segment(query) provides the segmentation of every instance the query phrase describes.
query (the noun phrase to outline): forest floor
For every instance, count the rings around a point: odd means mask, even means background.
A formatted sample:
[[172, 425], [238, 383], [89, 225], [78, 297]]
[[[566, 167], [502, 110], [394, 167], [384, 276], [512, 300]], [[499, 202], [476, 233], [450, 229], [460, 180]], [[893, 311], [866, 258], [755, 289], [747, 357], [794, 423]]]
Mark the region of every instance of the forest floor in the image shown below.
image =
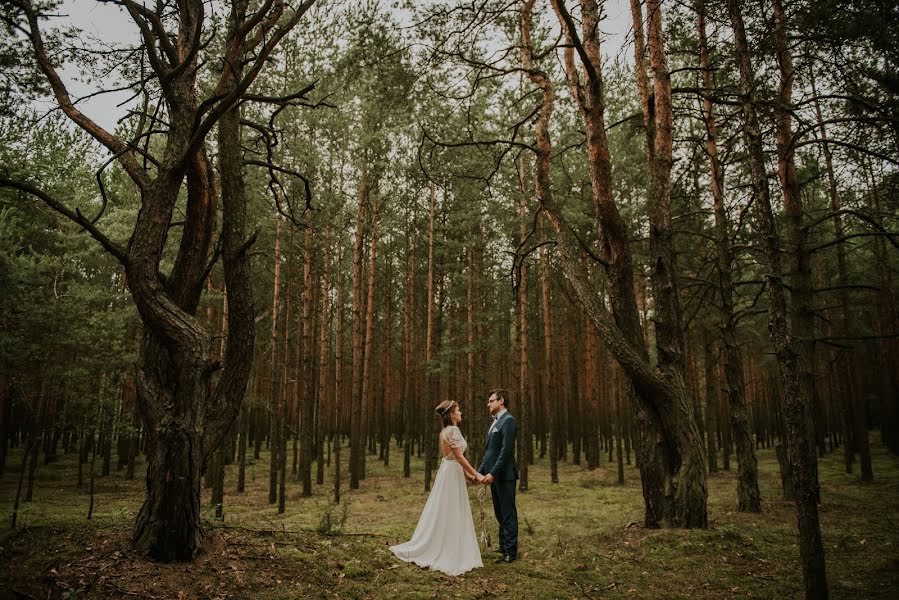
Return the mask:
[[[203, 553], [191, 564], [163, 564], [139, 558], [129, 546], [130, 530], [143, 496], [143, 477], [126, 480], [121, 472], [97, 478], [93, 519], [87, 521], [88, 494], [77, 486], [77, 465], [73, 454], [38, 469], [34, 500], [20, 507], [18, 528], [9, 530], [21, 453], [12, 451], [0, 486], [0, 598], [163, 598], [167, 599], [432, 598], [703, 598], [799, 598], [802, 594], [794, 507], [779, 499], [779, 474], [772, 449], [759, 450], [763, 513], [747, 515], [736, 510], [735, 471], [720, 472], [709, 477], [709, 528], [705, 530], [648, 530], [641, 527], [643, 509], [639, 476], [633, 466], [626, 468], [626, 484], [617, 485], [615, 464], [605, 462], [597, 470], [560, 462], [558, 484], [550, 484], [548, 461], [540, 460], [530, 470], [530, 491], [518, 495], [520, 526], [520, 561], [495, 566], [492, 552], [483, 551], [485, 567], [455, 579], [395, 560], [387, 546], [409, 539], [425, 501], [420, 460], [413, 461], [413, 478], [403, 479], [401, 450], [393, 449], [389, 468], [371, 456], [359, 491], [345, 492], [339, 509], [329, 502], [333, 484], [329, 473], [312, 498], [300, 498], [298, 483], [290, 482], [285, 515], [268, 503], [268, 462], [266, 453], [247, 469], [247, 493], [233, 494], [237, 470], [228, 467], [223, 523], [215, 520], [204, 489], [204, 510], [209, 536]], [[860, 484], [858, 476], [845, 474], [839, 451], [820, 460], [822, 529], [832, 598], [899, 598], [899, 462], [874, 441], [874, 483]], [[482, 520], [476, 486], [469, 489], [477, 529], [483, 521], [495, 542], [496, 530], [488, 493]]]

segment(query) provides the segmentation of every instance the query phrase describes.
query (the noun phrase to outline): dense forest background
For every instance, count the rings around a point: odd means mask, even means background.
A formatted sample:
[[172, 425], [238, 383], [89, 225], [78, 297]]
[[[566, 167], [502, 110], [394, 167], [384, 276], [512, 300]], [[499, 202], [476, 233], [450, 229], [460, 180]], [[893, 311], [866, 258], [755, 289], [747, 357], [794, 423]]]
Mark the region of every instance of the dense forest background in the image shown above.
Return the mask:
[[[877, 480], [871, 446], [899, 453], [899, 318], [896, 307], [899, 236], [898, 6], [893, 2], [632, 1], [626, 46], [605, 46], [605, 6], [592, 0], [403, 3], [277, 2], [118, 4], [141, 28], [133, 46], [112, 47], [65, 29], [52, 3], [13, 0], [2, 7], [0, 152], [0, 467], [4, 479], [17, 478], [11, 524], [39, 478], [62, 455], [77, 453], [79, 488], [120, 469], [131, 479], [147, 464], [147, 499], [137, 517], [133, 540], [142, 553], [164, 560], [191, 560], [204, 545], [199, 506], [204, 481], [221, 516], [230, 495], [244, 492], [247, 464], [268, 456], [269, 502], [288, 511], [290, 496], [326, 492], [333, 503], [362, 485], [375, 458], [429, 488], [437, 460], [432, 407], [450, 398], [464, 409], [463, 434], [476, 441], [488, 425], [484, 402], [490, 388], [508, 388], [519, 420], [520, 490], [559, 481], [559, 462], [593, 469], [614, 458], [619, 482], [630, 464], [640, 469], [646, 527], [707, 528], [707, 478], [720, 470], [737, 470], [732, 499], [741, 512], [764, 512], [756, 453], [774, 447], [782, 483], [778, 496], [794, 501], [806, 595], [827, 596], [817, 459], [839, 452], [844, 469], [863, 482]], [[78, 110], [55, 69], [72, 64], [99, 90], [127, 89], [134, 95], [112, 132]], [[533, 481], [528, 466], [544, 459], [550, 481]], [[59, 110], [35, 110], [35, 99], [53, 97]]]

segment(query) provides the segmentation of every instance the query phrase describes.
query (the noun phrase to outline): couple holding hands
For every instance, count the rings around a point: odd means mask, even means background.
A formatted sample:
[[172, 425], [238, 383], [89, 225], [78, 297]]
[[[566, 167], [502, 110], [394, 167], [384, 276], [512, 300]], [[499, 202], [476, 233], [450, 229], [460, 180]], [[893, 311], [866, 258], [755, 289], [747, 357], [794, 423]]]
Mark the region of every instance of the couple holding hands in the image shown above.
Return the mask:
[[484, 458], [477, 471], [463, 455], [468, 446], [457, 424], [463, 419], [458, 403], [451, 401], [443, 402], [435, 408], [442, 426], [439, 438], [442, 459], [432, 489], [411, 540], [389, 549], [401, 560], [456, 576], [483, 565], [475, 531], [465, 479], [490, 486], [495, 515], [499, 525], [499, 557], [495, 561], [509, 563], [517, 559], [517, 540], [518, 530], [515, 491], [518, 474], [514, 456], [517, 428], [517, 423], [508, 410], [509, 400], [507, 390], [495, 389], [488, 395], [487, 408], [493, 419], [486, 436]]

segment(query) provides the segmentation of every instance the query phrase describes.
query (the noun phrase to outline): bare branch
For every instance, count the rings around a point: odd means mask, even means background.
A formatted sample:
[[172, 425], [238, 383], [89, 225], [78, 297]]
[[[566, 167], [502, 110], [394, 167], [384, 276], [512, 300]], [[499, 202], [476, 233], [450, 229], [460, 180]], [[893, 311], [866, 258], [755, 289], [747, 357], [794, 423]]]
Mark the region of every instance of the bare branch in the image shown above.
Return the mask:
[[884, 237], [895, 247], [899, 250], [899, 242], [897, 242], [899, 235], [888, 232], [868, 232], [866, 233], [859, 233], [847, 235], [818, 245], [809, 249], [808, 252], [813, 253], [844, 242], [849, 239], [861, 237]]
[[127, 251], [111, 240], [104, 234], [76, 208], [74, 212], [42, 190], [26, 182], [0, 177], [0, 187], [18, 189], [39, 199], [52, 209], [79, 225], [93, 237], [127, 269], [129, 262], [129, 257]]
[[[257, 53], [253, 63], [239, 81], [235, 82], [233, 74], [229, 69], [225, 69], [212, 97], [203, 102], [197, 112], [196, 125], [185, 155], [185, 160], [205, 139], [207, 134], [227, 110], [244, 95], [266, 63], [269, 57], [285, 35], [292, 29], [317, 0], [304, 0], [286, 22], [269, 36]], [[269, 28], [259, 32], [257, 39], [246, 41], [240, 34], [247, 33], [240, 27], [227, 41], [230, 48], [229, 55], [237, 52], [237, 48], [244, 50], [250, 49], [261, 43], [262, 35], [273, 27], [277, 19], [269, 18]], [[236, 55], [231, 59], [239, 59]], [[276, 10], [279, 18], [281, 13]], [[278, 0], [279, 6], [282, 0]]]
[[30, 0], [9, 0], [25, 14], [29, 27], [27, 32], [35, 52], [35, 57], [53, 92], [58, 104], [65, 114], [76, 124], [119, 157], [120, 162], [129, 176], [140, 189], [145, 189], [149, 186], [150, 178], [137, 162], [129, 146], [81, 112], [72, 101], [67, 89], [47, 54], [38, 21], [38, 14]]

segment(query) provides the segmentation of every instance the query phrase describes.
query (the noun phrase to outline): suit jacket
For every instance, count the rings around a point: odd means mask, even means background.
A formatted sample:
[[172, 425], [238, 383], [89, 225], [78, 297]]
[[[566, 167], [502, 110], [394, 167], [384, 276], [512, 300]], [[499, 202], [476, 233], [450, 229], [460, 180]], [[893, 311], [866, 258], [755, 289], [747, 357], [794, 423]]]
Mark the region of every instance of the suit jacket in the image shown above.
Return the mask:
[[494, 480], [518, 480], [518, 472], [514, 455], [517, 430], [517, 422], [507, 410], [490, 428], [487, 435], [484, 457], [479, 469], [480, 473], [484, 475], [489, 473], [493, 475]]

